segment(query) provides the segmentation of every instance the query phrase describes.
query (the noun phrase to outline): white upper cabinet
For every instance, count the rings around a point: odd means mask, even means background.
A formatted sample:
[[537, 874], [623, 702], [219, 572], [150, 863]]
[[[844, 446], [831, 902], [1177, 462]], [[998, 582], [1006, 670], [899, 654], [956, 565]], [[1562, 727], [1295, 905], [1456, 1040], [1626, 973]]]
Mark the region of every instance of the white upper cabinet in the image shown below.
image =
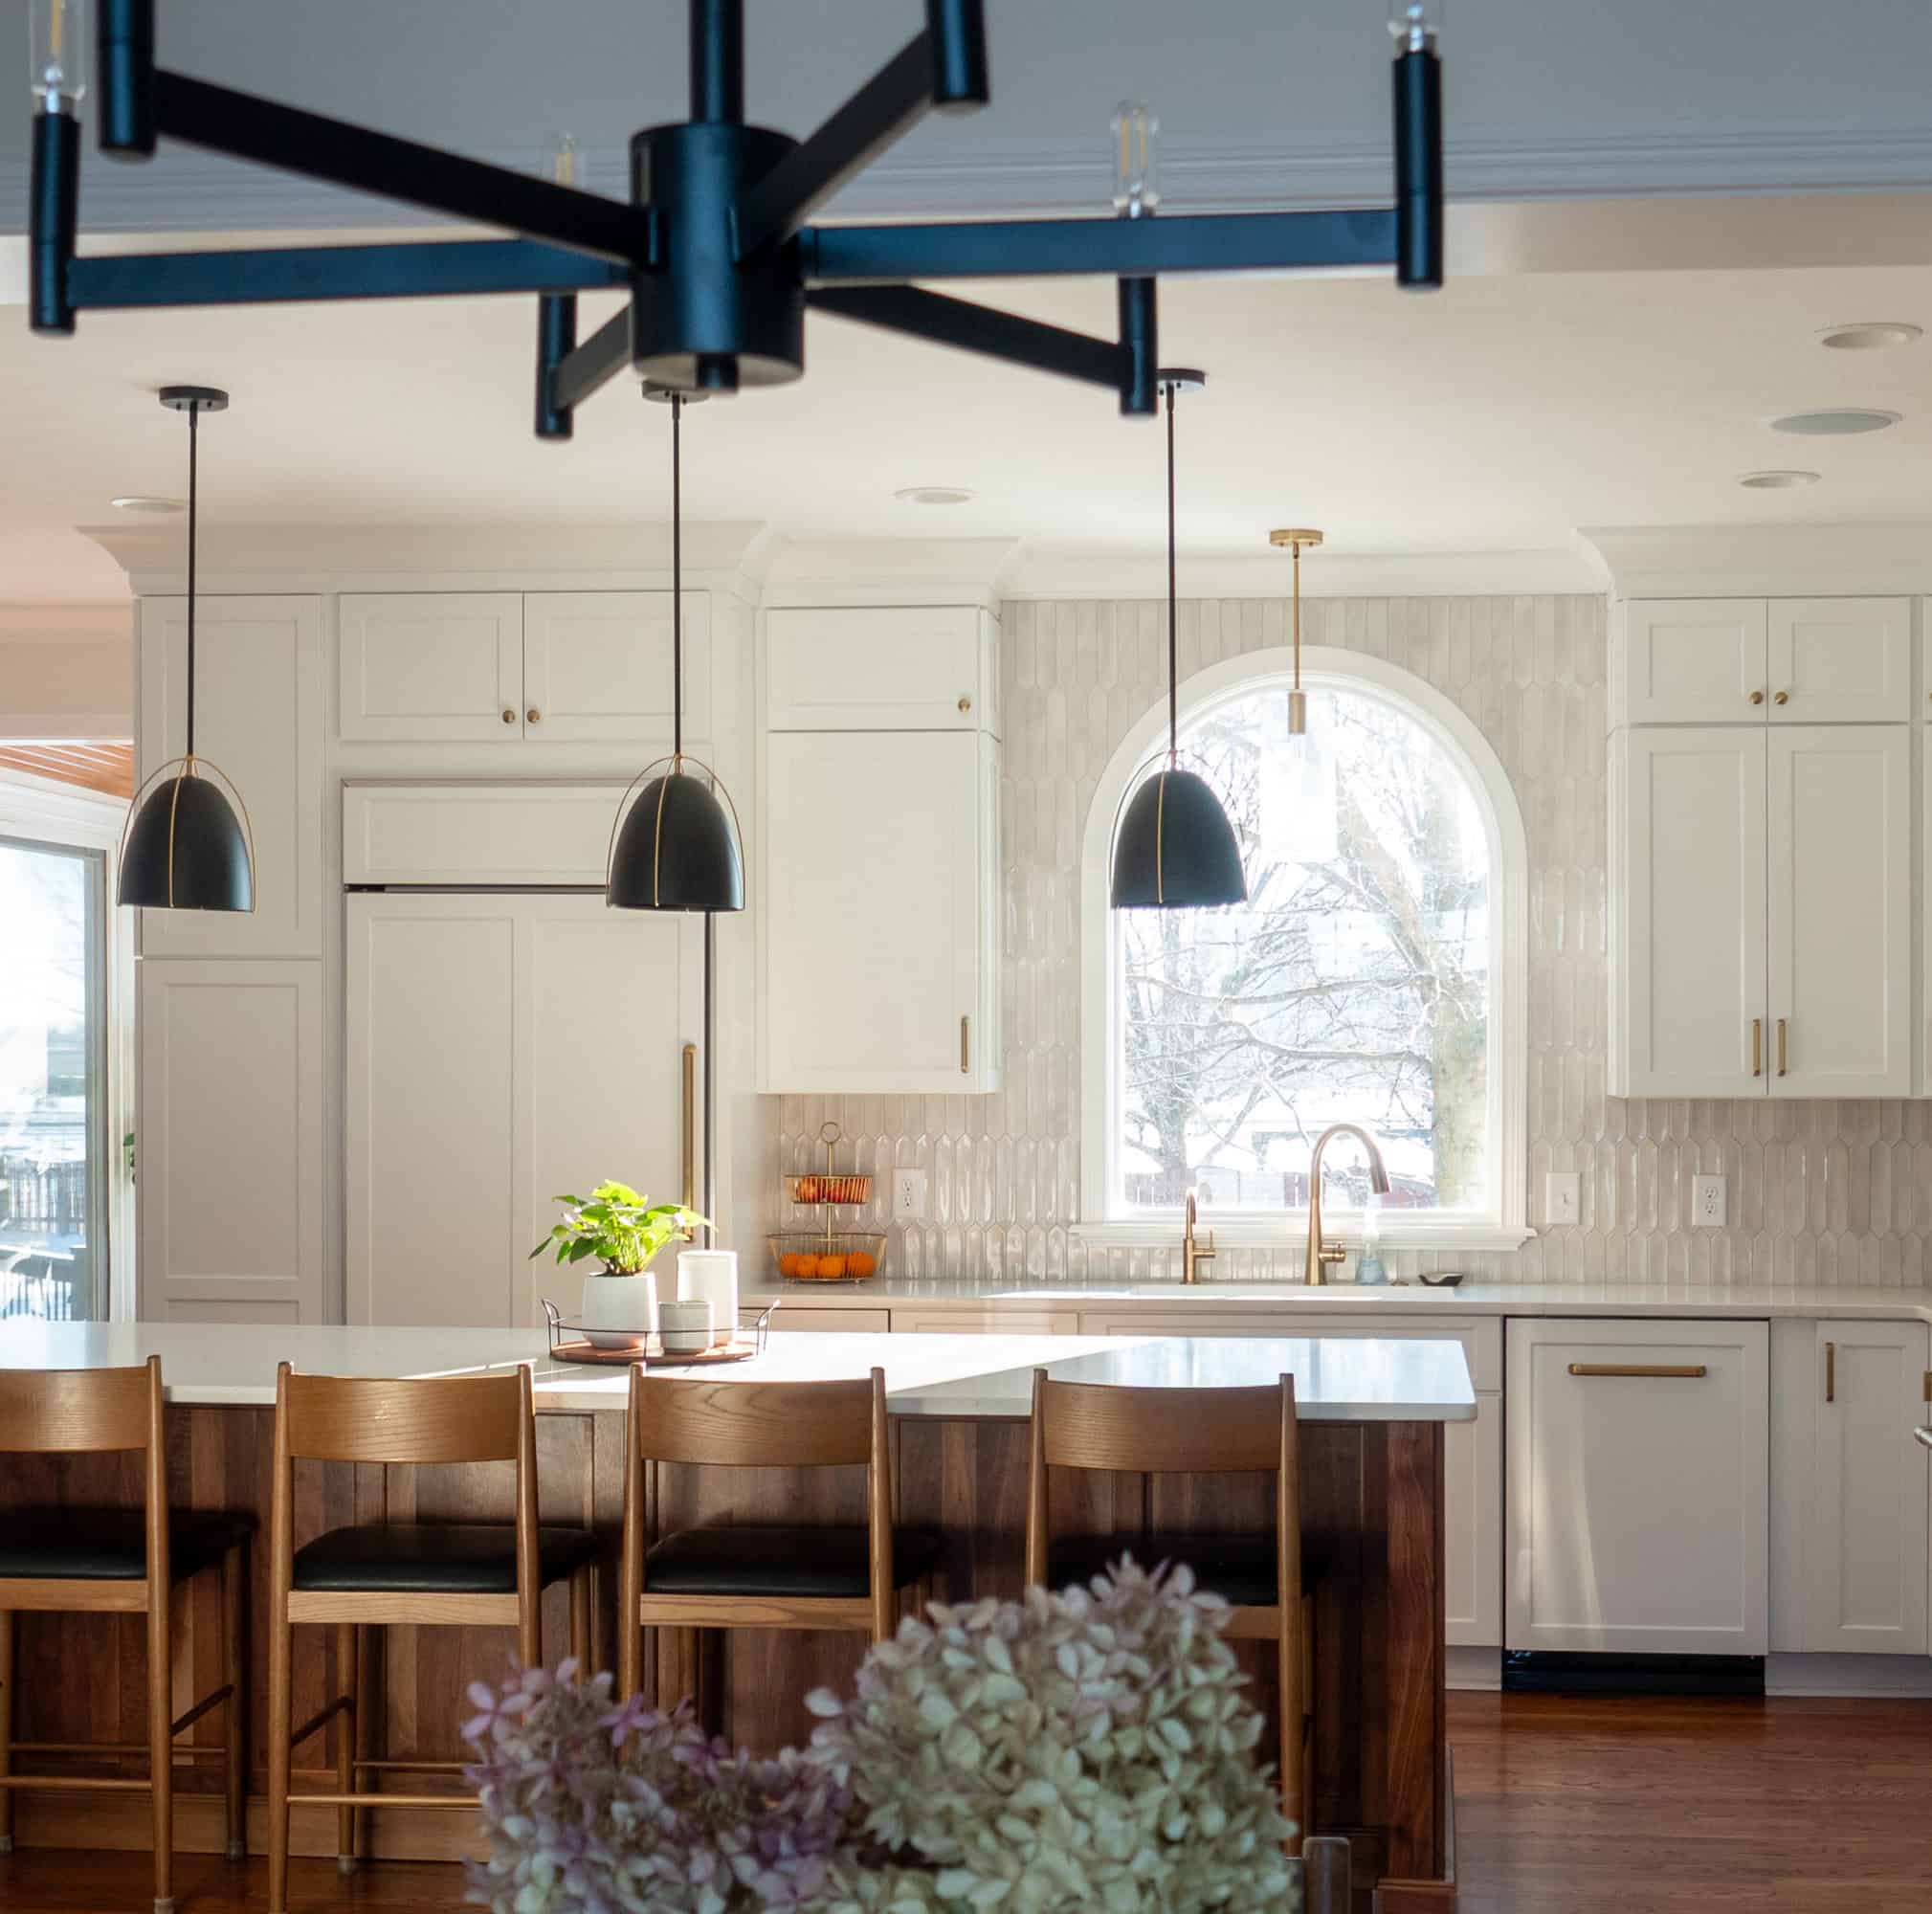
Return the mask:
[[984, 609], [967, 606], [772, 610], [766, 616], [766, 721], [771, 730], [951, 730], [998, 732], [996, 623]]
[[1610, 1087], [1611, 1095], [1726, 1097], [1763, 1095], [1765, 1079], [1765, 732], [1761, 728], [1653, 728], [1621, 732], [1611, 751], [1610, 973], [1611, 977]]
[[339, 600], [340, 737], [351, 741], [511, 741], [522, 735], [523, 682], [523, 600], [516, 593], [416, 593], [345, 594]]
[[[537, 593], [419, 592], [344, 594], [339, 602], [339, 736], [348, 743], [670, 743], [674, 723], [670, 593], [651, 591], [572, 591]], [[702, 592], [684, 594], [686, 741], [704, 739], [710, 720], [709, 601]]]
[[1622, 693], [1611, 722], [1632, 723], [1673, 723], [1710, 724], [1762, 719], [1767, 702], [1767, 606], [1763, 599], [1632, 600], [1623, 607], [1622, 670], [1612, 688]]
[[[1908, 725], [1794, 725], [1768, 736], [1768, 1007], [1772, 1095], [1805, 1097], [1900, 1097], [1912, 1091], [1911, 974], [1912, 841]], [[1679, 834], [1695, 850], [1703, 835], [1702, 817]]]
[[[529, 594], [524, 605], [523, 713], [526, 737], [563, 742], [664, 742], [667, 749], [673, 727], [673, 632], [669, 592], [581, 592]], [[687, 743], [709, 736], [709, 602], [702, 593], [684, 593], [684, 729]]]
[[1856, 598], [1774, 599], [1768, 606], [1767, 712], [1772, 723], [1902, 722], [1912, 717], [1910, 601], [1905, 598]]
[[1768, 1340], [1764, 1323], [1513, 1320], [1508, 1324], [1505, 1647], [1512, 1650], [1754, 1656], [1766, 1653], [1768, 1631]]
[[975, 734], [801, 731], [769, 734], [763, 789], [761, 1089], [767, 1092], [981, 1092], [998, 1088], [996, 746]]
[[[196, 751], [232, 780], [242, 804], [254, 852], [255, 901], [254, 912], [143, 911], [140, 946], [144, 957], [278, 957], [322, 955], [323, 944], [322, 803], [322, 695], [320, 601], [312, 596], [206, 597], [197, 604]], [[184, 598], [147, 598], [141, 605], [140, 760], [144, 779], [186, 749], [187, 623]]]

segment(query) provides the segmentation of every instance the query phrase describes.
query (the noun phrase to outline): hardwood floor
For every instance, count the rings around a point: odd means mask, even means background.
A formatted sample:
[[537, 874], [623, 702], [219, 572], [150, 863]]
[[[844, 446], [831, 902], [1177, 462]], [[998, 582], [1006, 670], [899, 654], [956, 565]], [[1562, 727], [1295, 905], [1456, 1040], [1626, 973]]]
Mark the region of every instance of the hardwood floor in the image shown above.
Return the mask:
[[[1451, 1695], [1448, 1721], [1455, 1766], [1460, 1914], [1924, 1914], [1932, 1909], [1932, 1702], [1679, 1702]], [[109, 1907], [146, 1910], [150, 1878], [145, 1855], [26, 1851], [0, 1861], [0, 1907], [7, 1914], [91, 1914]], [[457, 1868], [420, 1863], [378, 1863], [344, 1881], [327, 1860], [293, 1863], [290, 1900], [296, 1914], [359, 1909], [412, 1914], [461, 1907], [464, 1882]], [[175, 1865], [178, 1914], [241, 1914], [263, 1905], [262, 1863], [232, 1866], [212, 1857], [182, 1855]]]

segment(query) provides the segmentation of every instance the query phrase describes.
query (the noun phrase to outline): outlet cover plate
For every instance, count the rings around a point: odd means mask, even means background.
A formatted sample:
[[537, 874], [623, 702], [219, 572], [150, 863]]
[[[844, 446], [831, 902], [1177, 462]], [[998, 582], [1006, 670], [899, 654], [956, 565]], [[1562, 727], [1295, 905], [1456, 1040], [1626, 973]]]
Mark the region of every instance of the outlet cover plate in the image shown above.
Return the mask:
[[924, 1216], [927, 1198], [927, 1171], [916, 1168], [903, 1168], [893, 1171], [893, 1217], [897, 1220], [919, 1220]]
[[1694, 1227], [1724, 1227], [1727, 1223], [1727, 1185], [1725, 1176], [1714, 1174], [1694, 1174], [1692, 1181], [1692, 1223]]
[[1580, 1172], [1546, 1172], [1544, 1199], [1545, 1220], [1550, 1227], [1576, 1226], [1580, 1221]]

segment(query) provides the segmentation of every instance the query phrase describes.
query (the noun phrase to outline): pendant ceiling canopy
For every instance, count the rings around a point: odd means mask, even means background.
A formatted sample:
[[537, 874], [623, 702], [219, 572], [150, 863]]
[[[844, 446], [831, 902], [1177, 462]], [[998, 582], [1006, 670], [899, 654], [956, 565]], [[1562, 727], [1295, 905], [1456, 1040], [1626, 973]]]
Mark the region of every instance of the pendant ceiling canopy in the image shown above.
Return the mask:
[[1205, 779], [1178, 763], [1177, 560], [1174, 436], [1174, 403], [1177, 392], [1201, 389], [1206, 375], [1197, 370], [1176, 368], [1159, 372], [1166, 412], [1168, 746], [1163, 763], [1136, 790], [1122, 812], [1116, 834], [1110, 895], [1113, 908], [1188, 908], [1245, 903], [1248, 890], [1236, 836], [1218, 797]]
[[122, 841], [117, 895], [120, 904], [156, 908], [248, 912], [254, 909], [253, 848], [239, 793], [218, 768], [196, 754], [196, 647], [198, 514], [198, 419], [203, 412], [225, 411], [229, 396], [214, 388], [165, 387], [159, 396], [164, 407], [187, 413], [189, 427], [186, 701], [186, 754], [162, 766], [135, 795]]
[[[623, 203], [285, 105], [156, 66], [156, 0], [96, 0], [99, 148], [118, 160], [148, 159], [163, 137], [518, 235], [514, 238], [78, 256], [78, 107], [87, 90], [80, 0], [30, 0], [34, 25], [30, 323], [39, 333], [71, 333], [79, 310], [511, 293], [538, 296], [535, 422], [539, 437], [569, 438], [576, 407], [622, 372], [679, 390], [723, 392], [795, 379], [804, 371], [807, 310], [821, 311], [1111, 389], [1128, 416], [1157, 412], [1156, 279], [1162, 272], [1307, 272], [1390, 265], [1403, 287], [1434, 288], [1443, 278], [1440, 77], [1434, 0], [1395, 0], [1392, 207], [1156, 217], [1150, 116], [1142, 111], [1116, 139], [1115, 217], [817, 226], [819, 209], [931, 112], [970, 113], [989, 100], [983, 0], [924, 0], [924, 26], [806, 139], [744, 123], [744, 0], [689, 0], [690, 120], [639, 130], [631, 141], [632, 196]], [[1047, 324], [932, 290], [930, 281], [1070, 275], [1107, 276], [1118, 280], [1118, 333], [1110, 339]], [[628, 304], [587, 341], [577, 341], [577, 293], [625, 290]]]
[[683, 752], [682, 731], [681, 417], [687, 397], [679, 391], [647, 388], [646, 397], [668, 400], [672, 422], [672, 484], [674, 747], [672, 756], [647, 768], [621, 803], [607, 869], [606, 902], [618, 908], [688, 912], [733, 912], [744, 909], [743, 860], [735, 807], [710, 768]]

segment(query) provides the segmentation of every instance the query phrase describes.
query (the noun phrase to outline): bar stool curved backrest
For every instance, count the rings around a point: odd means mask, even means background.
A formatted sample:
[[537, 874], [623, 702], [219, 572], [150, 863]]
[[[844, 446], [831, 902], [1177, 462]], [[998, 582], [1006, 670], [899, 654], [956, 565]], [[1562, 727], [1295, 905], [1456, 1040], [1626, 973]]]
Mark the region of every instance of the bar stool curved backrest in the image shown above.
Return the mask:
[[[1234, 1389], [1131, 1387], [1059, 1381], [1038, 1369], [1034, 1373], [1025, 1561], [1028, 1583], [1046, 1584], [1052, 1558], [1049, 1469], [1057, 1468], [1132, 1474], [1274, 1473], [1276, 1481], [1272, 1572], [1261, 1600], [1236, 1598], [1226, 1631], [1231, 1637], [1271, 1639], [1277, 1642], [1280, 1714], [1279, 1780], [1284, 1811], [1300, 1825], [1308, 1817], [1304, 1723], [1308, 1685], [1294, 1376], [1283, 1373], [1277, 1385]], [[1160, 1555], [1188, 1560], [1186, 1536], [1163, 1536], [1157, 1544]], [[1134, 1536], [1111, 1536], [1106, 1546], [1145, 1556]], [[1214, 1590], [1213, 1563], [1193, 1564], [1201, 1586]], [[1300, 1852], [1299, 1831], [1290, 1852]]]
[[[41, 1456], [133, 1453], [142, 1456], [140, 1511], [110, 1507], [11, 1511], [0, 1532], [0, 1851], [11, 1850], [13, 1796], [23, 1791], [73, 1792], [76, 1781], [14, 1771], [16, 1753], [87, 1751], [13, 1741], [18, 1613], [144, 1614], [146, 1622], [147, 1741], [103, 1745], [100, 1753], [147, 1753], [147, 1778], [93, 1777], [77, 1784], [89, 1792], [148, 1792], [151, 1797], [155, 1903], [158, 1914], [171, 1910], [172, 1776], [177, 1754], [220, 1754], [225, 1761], [228, 1858], [241, 1858], [245, 1841], [245, 1680], [240, 1659], [248, 1518], [212, 1512], [170, 1512], [167, 1484], [163, 1376], [158, 1354], [140, 1367], [87, 1370], [0, 1371], [0, 1453]], [[223, 1581], [223, 1682], [175, 1719], [170, 1652], [171, 1591], [174, 1581], [219, 1566]], [[177, 1749], [174, 1738], [217, 1705], [227, 1704], [223, 1747]]]

